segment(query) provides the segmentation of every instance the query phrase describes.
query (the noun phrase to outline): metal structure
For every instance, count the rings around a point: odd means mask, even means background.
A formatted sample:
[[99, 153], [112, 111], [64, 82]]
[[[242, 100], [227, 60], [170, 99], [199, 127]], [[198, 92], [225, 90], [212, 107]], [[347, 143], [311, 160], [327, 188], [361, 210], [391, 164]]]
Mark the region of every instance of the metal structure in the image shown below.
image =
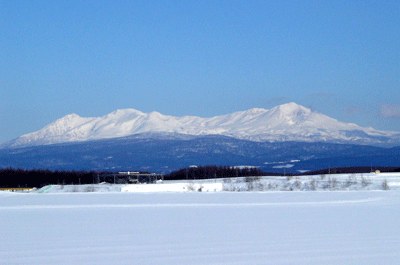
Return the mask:
[[117, 184], [148, 183], [154, 183], [158, 180], [163, 180], [164, 176], [163, 174], [152, 173], [148, 173], [132, 172], [129, 171], [127, 172], [110, 173], [104, 174], [95, 174], [93, 182], [98, 184], [102, 182], [105, 182]]

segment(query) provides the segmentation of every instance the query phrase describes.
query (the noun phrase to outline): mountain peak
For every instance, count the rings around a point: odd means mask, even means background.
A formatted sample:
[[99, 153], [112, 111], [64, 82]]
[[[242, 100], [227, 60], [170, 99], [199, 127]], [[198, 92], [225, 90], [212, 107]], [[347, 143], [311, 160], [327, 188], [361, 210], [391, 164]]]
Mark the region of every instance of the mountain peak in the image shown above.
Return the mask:
[[271, 109], [270, 112], [271, 116], [275, 116], [278, 119], [290, 119], [299, 118], [303, 120], [309, 117], [313, 112], [309, 109], [295, 103], [291, 102], [286, 104], [280, 105]]
[[276, 108], [283, 112], [288, 113], [295, 113], [300, 111], [305, 112], [311, 112], [311, 110], [305, 107], [300, 105], [293, 102], [291, 102], [289, 103], [283, 104], [276, 107], [274, 108]]
[[125, 116], [136, 115], [140, 116], [145, 114], [144, 113], [138, 110], [133, 109], [129, 108], [125, 109], [118, 109], [106, 115], [105, 117], [120, 117]]
[[79, 118], [80, 116], [79, 115], [75, 113], [70, 113], [72, 114], [69, 114], [63, 117], [66, 118]]
[[39, 131], [24, 135], [7, 144], [15, 147], [92, 140], [121, 137], [142, 133], [176, 133], [188, 135], [206, 135], [215, 134], [255, 141], [302, 141], [311, 142], [322, 141], [366, 144], [395, 143], [400, 142], [400, 133], [379, 131], [369, 128], [365, 128], [352, 124], [341, 122], [292, 102], [271, 108], [270, 110], [257, 108], [209, 118], [190, 116], [181, 117], [167, 116], [155, 111], [147, 113], [132, 109], [120, 109], [101, 117], [89, 118], [83, 118], [76, 114], [67, 115], [48, 125]]
[[46, 126], [45, 128], [53, 128], [57, 127], [59, 129], [65, 128], [67, 129], [72, 128], [85, 122], [91, 118], [84, 118], [74, 113], [70, 114], [69, 114], [61, 118]]
[[74, 113], [66, 115], [63, 117], [58, 119], [53, 123], [62, 122], [70, 122], [77, 119], [81, 118], [80, 116]]

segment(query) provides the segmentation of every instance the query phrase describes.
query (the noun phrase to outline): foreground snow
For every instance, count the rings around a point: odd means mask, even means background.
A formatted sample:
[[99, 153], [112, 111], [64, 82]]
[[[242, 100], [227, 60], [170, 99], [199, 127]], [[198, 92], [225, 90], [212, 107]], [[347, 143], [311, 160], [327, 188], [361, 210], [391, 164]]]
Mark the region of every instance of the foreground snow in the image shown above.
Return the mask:
[[362, 264], [398, 264], [400, 257], [400, 232], [398, 223], [400, 219], [400, 191], [366, 191], [252, 192], [132, 193], [128, 192], [86, 193], [0, 193], [0, 259], [2, 264], [184, 264]]

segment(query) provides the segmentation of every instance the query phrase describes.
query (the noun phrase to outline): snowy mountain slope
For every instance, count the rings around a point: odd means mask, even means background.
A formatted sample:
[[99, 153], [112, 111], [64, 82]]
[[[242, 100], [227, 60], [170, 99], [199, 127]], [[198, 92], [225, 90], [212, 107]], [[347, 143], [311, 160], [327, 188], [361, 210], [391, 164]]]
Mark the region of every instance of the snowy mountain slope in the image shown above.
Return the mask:
[[322, 114], [293, 103], [289, 103], [270, 109], [252, 109], [209, 118], [203, 118], [192, 116], [176, 117], [164, 115], [157, 112], [145, 113], [132, 109], [118, 110], [102, 117], [84, 118], [75, 114], [71, 114], [59, 119], [36, 132], [30, 133], [3, 144], [0, 147], [18, 147], [91, 140], [106, 139], [127, 136], [142, 133], [176, 133], [190, 135], [210, 135], [214, 134], [255, 141], [300, 141], [313, 142], [318, 141], [342, 143], [351, 143], [377, 145], [395, 145], [400, 143], [400, 133], [396, 132], [379, 131], [372, 128], [364, 128], [354, 124], [341, 122]]

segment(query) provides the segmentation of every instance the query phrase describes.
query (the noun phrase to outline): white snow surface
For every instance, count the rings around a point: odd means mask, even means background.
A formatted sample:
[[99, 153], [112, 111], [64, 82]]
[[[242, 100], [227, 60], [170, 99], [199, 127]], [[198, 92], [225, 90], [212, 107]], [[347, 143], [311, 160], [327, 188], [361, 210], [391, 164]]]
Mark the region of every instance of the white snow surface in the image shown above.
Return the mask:
[[227, 192], [225, 191], [233, 192], [256, 191], [264, 192], [269, 191], [363, 191], [367, 190], [372, 191], [379, 191], [384, 190], [383, 183], [387, 184], [386, 188], [389, 190], [400, 190], [400, 173], [372, 173], [340, 174], [308, 175], [298, 176], [288, 176], [284, 177], [276, 176], [251, 177], [205, 179], [190, 180], [158, 181], [154, 184], [112, 184], [108, 183], [77, 185], [48, 185], [38, 190], [34, 189], [30, 192], [45, 193], [60, 193], [83, 192], [127, 192], [144, 193], [167, 192]]
[[0, 193], [0, 264], [19, 264], [42, 265], [69, 264], [80, 265], [94, 264], [98, 265], [107, 264], [164, 264], [286, 264], [307, 265], [311, 264], [372, 265], [380, 264], [391, 265], [398, 264], [400, 257], [400, 231], [399, 227], [400, 213], [400, 192], [396, 190], [384, 191], [343, 191], [253, 192], [176, 192], [136, 193], [132, 192], [48, 193]]
[[175, 117], [161, 114], [157, 112], [145, 113], [132, 109], [118, 110], [102, 117], [83, 118], [74, 113], [57, 120], [38, 131], [24, 135], [1, 146], [6, 147], [13, 147], [71, 142], [113, 138], [143, 133], [175, 133], [191, 135], [210, 135], [214, 134], [255, 141], [356, 141], [366, 144], [380, 143], [378, 138], [372, 139], [370, 137], [388, 137], [399, 140], [400, 133], [376, 130], [372, 128], [366, 128], [350, 123], [345, 123], [316, 112], [292, 102], [278, 106], [269, 110], [257, 108], [209, 118], [202, 118], [193, 116]]

